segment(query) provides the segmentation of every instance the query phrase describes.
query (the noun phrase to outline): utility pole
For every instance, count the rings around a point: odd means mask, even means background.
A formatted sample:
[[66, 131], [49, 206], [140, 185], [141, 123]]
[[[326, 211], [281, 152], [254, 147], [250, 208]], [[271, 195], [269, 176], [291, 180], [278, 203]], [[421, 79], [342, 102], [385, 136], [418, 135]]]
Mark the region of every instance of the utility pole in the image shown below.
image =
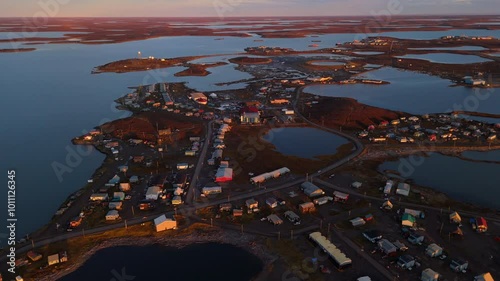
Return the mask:
[[124, 220], [125, 228], [126, 230], [128, 228], [127, 224], [127, 220]]
[[278, 232], [278, 240], [280, 240], [281, 234], [280, 236], [280, 232]]
[[131, 206], [131, 208], [133, 216], [135, 216], [134, 206]]

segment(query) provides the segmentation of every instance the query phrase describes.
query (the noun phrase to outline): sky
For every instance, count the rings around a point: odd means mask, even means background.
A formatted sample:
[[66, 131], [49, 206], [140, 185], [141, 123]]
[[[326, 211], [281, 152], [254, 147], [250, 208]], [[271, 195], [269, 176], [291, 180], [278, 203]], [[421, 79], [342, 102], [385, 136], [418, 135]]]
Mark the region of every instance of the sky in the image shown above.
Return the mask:
[[478, 14], [499, 14], [500, 8], [500, 0], [141, 0], [5, 0], [0, 0], [0, 17], [33, 17], [47, 15], [51, 17], [125, 17], [129, 16], [140, 17], [230, 17], [253, 16], [337, 16], [360, 15], [379, 15], [383, 14], [394, 15], [417, 14], [423, 15]]

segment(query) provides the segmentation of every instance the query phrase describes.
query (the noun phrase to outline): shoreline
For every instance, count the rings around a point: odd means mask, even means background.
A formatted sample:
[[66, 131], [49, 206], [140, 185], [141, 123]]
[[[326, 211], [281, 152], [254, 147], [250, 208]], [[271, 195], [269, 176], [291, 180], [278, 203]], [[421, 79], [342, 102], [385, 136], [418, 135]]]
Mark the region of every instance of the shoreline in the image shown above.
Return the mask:
[[251, 234], [240, 235], [234, 231], [230, 231], [226, 229], [215, 228], [209, 229], [210, 233], [201, 236], [195, 232], [181, 238], [177, 238], [177, 233], [172, 237], [167, 235], [159, 237], [124, 237], [105, 241], [93, 247], [83, 255], [79, 257], [68, 267], [53, 274], [36, 279], [39, 281], [52, 281], [57, 280], [77, 270], [90, 259], [100, 250], [110, 248], [124, 246], [145, 246], [157, 244], [166, 247], [181, 249], [194, 244], [205, 244], [209, 243], [228, 244], [239, 248], [259, 258], [263, 264], [263, 268], [253, 280], [258, 280], [261, 275], [266, 272], [266, 268], [278, 258], [269, 252], [262, 243], [259, 243], [257, 237]]

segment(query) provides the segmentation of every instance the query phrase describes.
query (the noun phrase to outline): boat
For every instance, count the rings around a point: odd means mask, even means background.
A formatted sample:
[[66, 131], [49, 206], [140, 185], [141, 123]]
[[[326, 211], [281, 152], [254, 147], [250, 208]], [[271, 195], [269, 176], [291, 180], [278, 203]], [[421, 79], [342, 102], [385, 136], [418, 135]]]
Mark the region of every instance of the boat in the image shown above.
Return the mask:
[[317, 44], [313, 44], [309, 45], [309, 47], [319, 47], [319, 45]]
[[312, 40], [312, 42], [323, 42], [320, 40]]

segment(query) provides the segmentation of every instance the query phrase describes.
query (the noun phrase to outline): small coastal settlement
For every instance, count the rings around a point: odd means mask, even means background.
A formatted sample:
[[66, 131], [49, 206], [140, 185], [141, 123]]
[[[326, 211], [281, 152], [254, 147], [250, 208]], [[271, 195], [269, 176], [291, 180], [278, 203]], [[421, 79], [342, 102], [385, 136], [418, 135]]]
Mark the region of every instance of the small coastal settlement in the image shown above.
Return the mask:
[[[351, 99], [322, 97], [302, 92], [305, 86], [316, 84], [346, 84], [363, 83], [382, 88], [386, 81], [358, 78], [353, 76], [373, 68], [369, 61], [403, 68], [401, 61], [384, 57], [353, 60], [338, 60], [343, 64], [332, 66], [315, 66], [311, 61], [325, 61], [314, 57], [289, 56], [294, 50], [260, 47], [247, 49], [248, 54], [267, 56], [264, 60], [241, 57], [234, 59], [240, 69], [256, 76], [244, 90], [231, 90], [202, 93], [189, 88], [183, 83], [159, 83], [138, 86], [117, 101], [119, 108], [134, 113], [131, 117], [106, 123], [72, 141], [79, 145], [92, 145], [107, 156], [103, 164], [89, 180], [85, 187], [68, 198], [57, 212], [49, 225], [18, 250], [18, 280], [32, 280], [65, 269], [79, 250], [55, 242], [41, 243], [48, 237], [60, 237], [60, 241], [120, 230], [121, 235], [133, 237], [135, 231], [153, 236], [172, 235], [195, 224], [260, 237], [270, 251], [278, 256], [275, 269], [266, 268], [268, 281], [285, 277], [300, 280], [491, 280], [500, 279], [500, 217], [493, 211], [450, 200], [426, 187], [420, 186], [392, 171], [388, 173], [377, 171], [374, 158], [430, 152], [454, 153], [458, 151], [499, 149], [500, 124], [470, 120], [455, 112], [415, 115], [362, 105]], [[349, 143], [338, 148], [336, 154], [314, 160], [284, 155], [264, 138], [272, 129], [311, 127], [344, 137]], [[354, 50], [374, 50], [397, 49], [402, 43], [391, 44], [388, 38], [371, 38], [367, 41], [344, 43], [343, 48], [322, 50], [352, 56]], [[480, 87], [488, 87], [475, 71], [457, 83]], [[418, 67], [433, 67], [421, 62]], [[480, 39], [461, 38], [467, 42]], [[325, 112], [324, 104], [333, 106]], [[452, 37], [440, 40], [452, 41]]]

